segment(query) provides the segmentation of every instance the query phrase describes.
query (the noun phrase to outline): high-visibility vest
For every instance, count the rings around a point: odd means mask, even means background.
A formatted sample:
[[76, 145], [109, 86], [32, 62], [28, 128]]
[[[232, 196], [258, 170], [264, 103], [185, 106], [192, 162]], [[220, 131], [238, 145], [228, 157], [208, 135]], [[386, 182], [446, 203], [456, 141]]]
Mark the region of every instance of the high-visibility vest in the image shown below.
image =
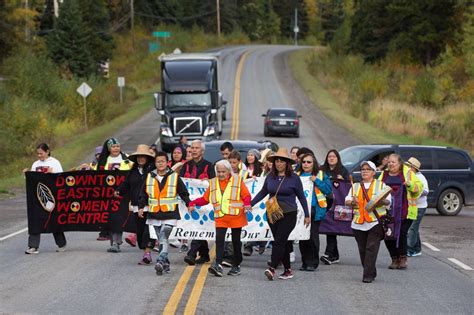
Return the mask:
[[[315, 184], [314, 187], [314, 191], [316, 195], [317, 201], [320, 207], [323, 208], [327, 208], [327, 202], [326, 197]], [[323, 171], [320, 170], [317, 175], [317, 178], [323, 181], [324, 177], [324, 175]]]
[[[124, 171], [129, 170], [132, 168], [133, 164], [134, 163], [129, 160], [123, 160], [120, 162], [119, 169]], [[110, 166], [111, 167], [116, 163], [108, 163], [108, 162], [102, 167], [100, 167], [100, 170], [110, 170]], [[95, 164], [93, 167], [94, 170], [98, 170], [98, 164]]]
[[148, 173], [146, 181], [146, 192], [148, 195], [149, 212], [154, 213], [161, 211], [166, 212], [174, 211], [178, 203], [177, 194], [177, 185], [179, 177], [177, 173], [173, 172], [166, 179], [166, 183], [160, 191], [159, 182], [157, 179], [152, 176], [152, 173]]
[[216, 218], [222, 217], [225, 215], [239, 215], [243, 209], [244, 204], [240, 197], [242, 178], [238, 175], [233, 174], [231, 177], [222, 195], [221, 191], [219, 181], [217, 177], [210, 180], [210, 201], [214, 209], [214, 213]]
[[248, 177], [249, 172], [247, 170], [241, 169], [239, 172], [239, 176], [243, 179], [247, 179]]
[[[372, 212], [365, 211], [365, 206], [368, 202], [365, 198], [361, 187], [361, 183], [355, 183], [354, 188], [353, 195], [357, 196], [358, 202], [358, 207], [354, 208], [353, 222], [357, 224], [363, 224], [365, 220], [365, 222], [373, 222], [377, 221], [376, 215]], [[367, 194], [370, 200], [373, 196], [377, 195], [382, 189], [384, 184], [381, 180], [376, 180], [374, 179], [371, 184], [369, 189], [367, 190]], [[384, 206], [375, 208], [380, 217], [381, 216], [385, 215], [386, 211]]]
[[[423, 191], [423, 184], [413, 171], [407, 166], [403, 164], [403, 172], [405, 180], [410, 182], [410, 186], [407, 186], [406, 189], [407, 193], [408, 209], [407, 219], [413, 220], [417, 220], [418, 208], [415, 201], [419, 198]], [[382, 172], [379, 177], [379, 180], [383, 180], [384, 176], [384, 172]]]

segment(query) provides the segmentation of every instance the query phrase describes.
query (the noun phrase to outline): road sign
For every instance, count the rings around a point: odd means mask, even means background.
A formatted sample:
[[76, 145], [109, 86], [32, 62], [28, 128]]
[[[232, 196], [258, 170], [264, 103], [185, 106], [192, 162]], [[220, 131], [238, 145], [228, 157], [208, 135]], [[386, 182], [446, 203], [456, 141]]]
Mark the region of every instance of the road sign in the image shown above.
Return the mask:
[[78, 88], [76, 91], [84, 98], [88, 98], [87, 97], [92, 91], [92, 89], [87, 83], [83, 82]]
[[117, 79], [117, 83], [118, 87], [124, 87], [125, 85], [125, 78], [123, 77], [118, 77]]
[[153, 37], [162, 38], [167, 38], [171, 37], [171, 32], [165, 31], [156, 31], [152, 33]]

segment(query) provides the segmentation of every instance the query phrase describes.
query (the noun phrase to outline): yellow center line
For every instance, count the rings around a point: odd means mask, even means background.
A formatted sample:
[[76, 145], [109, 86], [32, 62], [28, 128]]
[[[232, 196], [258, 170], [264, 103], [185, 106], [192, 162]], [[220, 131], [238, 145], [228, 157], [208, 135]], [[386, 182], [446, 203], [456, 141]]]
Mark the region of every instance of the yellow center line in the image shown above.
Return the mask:
[[[184, 312], [185, 315], [194, 315], [196, 311], [197, 307], [208, 273], [208, 269], [209, 263], [207, 263], [202, 266], [200, 271], [195, 282], [193, 289], [186, 305]], [[210, 261], [213, 261], [215, 256], [215, 244], [210, 253]]]
[[[175, 288], [171, 295], [165, 308], [162, 314], [170, 315], [175, 314], [177, 310], [183, 294], [195, 268], [195, 266], [187, 266], [177, 283]], [[247, 50], [241, 57], [237, 68], [235, 80], [234, 102], [231, 131], [231, 139], [234, 140], [238, 139], [240, 109], [239, 111], [240, 103], [240, 81], [244, 62], [249, 52]], [[190, 296], [186, 305], [184, 313], [187, 314], [195, 314], [196, 310], [208, 273], [208, 269], [209, 263], [207, 263], [202, 266], [196, 279]], [[210, 257], [211, 262], [215, 256], [215, 246], [211, 250]]]
[[195, 266], [187, 266], [184, 271], [177, 284], [169, 299], [167, 304], [164, 309], [163, 314], [168, 315], [175, 314], [177, 308], [181, 299], [181, 297], [191, 276], [193, 271], [195, 268]]
[[231, 130], [231, 140], [237, 140], [238, 138], [239, 129], [240, 111], [239, 106], [240, 108], [240, 83], [243, 66], [246, 58], [249, 52], [247, 50], [242, 56], [238, 65], [236, 73], [235, 82], [234, 96], [233, 115], [233, 122]]

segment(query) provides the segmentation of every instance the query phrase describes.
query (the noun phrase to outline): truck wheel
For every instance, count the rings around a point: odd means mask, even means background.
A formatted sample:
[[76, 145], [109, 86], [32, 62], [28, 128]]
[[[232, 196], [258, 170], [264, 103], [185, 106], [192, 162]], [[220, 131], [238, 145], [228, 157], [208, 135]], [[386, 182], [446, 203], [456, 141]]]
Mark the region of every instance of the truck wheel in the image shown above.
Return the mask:
[[222, 113], [222, 120], [224, 121], [228, 120], [226, 118], [226, 111], [225, 109]]
[[269, 133], [267, 129], [265, 127], [264, 132], [264, 137], [269, 137]]
[[438, 199], [437, 206], [437, 210], [440, 215], [449, 216], [454, 216], [458, 214], [462, 210], [463, 202], [463, 198], [461, 194], [458, 190], [454, 189], [445, 189], [440, 195]]

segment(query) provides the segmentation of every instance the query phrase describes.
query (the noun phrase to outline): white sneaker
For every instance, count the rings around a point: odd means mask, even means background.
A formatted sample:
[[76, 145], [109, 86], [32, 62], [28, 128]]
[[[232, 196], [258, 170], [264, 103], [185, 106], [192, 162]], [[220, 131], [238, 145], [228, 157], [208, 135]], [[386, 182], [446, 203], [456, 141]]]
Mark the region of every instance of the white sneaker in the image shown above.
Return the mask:
[[169, 241], [169, 245], [175, 248], [180, 248], [181, 244], [181, 242], [180, 241], [176, 239], [177, 240], [171, 241]]
[[62, 246], [64, 247], [58, 247], [56, 250], [56, 252], [65, 252], [66, 250], [66, 246]]
[[38, 248], [29, 247], [25, 252], [25, 254], [39, 254], [39, 252]]
[[296, 257], [295, 252], [291, 252], [290, 255], [290, 262], [292, 263], [296, 261]]

